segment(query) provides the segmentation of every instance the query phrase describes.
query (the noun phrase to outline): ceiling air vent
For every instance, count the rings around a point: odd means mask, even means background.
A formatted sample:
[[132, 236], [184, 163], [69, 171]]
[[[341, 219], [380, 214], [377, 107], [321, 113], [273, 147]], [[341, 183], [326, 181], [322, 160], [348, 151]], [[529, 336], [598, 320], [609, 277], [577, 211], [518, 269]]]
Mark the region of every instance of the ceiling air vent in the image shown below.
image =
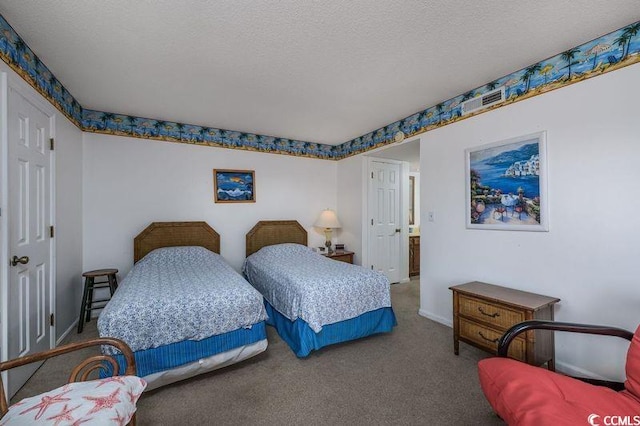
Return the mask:
[[493, 105], [497, 103], [502, 102], [505, 98], [505, 91], [504, 87], [501, 87], [485, 94], [468, 100], [462, 103], [462, 114], [465, 115], [470, 113]]

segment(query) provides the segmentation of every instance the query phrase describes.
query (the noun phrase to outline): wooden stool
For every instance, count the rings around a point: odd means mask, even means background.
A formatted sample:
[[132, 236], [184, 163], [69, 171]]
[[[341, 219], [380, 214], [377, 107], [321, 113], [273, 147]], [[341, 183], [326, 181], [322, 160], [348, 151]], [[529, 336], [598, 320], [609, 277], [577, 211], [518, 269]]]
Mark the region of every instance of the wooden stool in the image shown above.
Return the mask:
[[[119, 271], [116, 269], [99, 269], [101, 270], [96, 270], [85, 272], [82, 275], [85, 279], [83, 296], [78, 325], [78, 333], [82, 333], [84, 322], [89, 322], [91, 317], [91, 311], [104, 308], [106, 303], [96, 306], [92, 306], [96, 303], [108, 302], [111, 298], [97, 300], [93, 300], [93, 290], [97, 288], [104, 288], [109, 287], [111, 297], [116, 290], [118, 285], [116, 275]], [[95, 281], [95, 279], [100, 277], [106, 277], [106, 281]]]

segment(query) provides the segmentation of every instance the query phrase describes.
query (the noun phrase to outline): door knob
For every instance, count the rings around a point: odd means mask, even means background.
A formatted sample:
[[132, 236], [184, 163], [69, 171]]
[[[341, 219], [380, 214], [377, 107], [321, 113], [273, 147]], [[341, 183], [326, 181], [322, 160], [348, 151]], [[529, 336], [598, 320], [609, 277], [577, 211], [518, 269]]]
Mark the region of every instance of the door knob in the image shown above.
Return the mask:
[[11, 266], [15, 266], [18, 264], [27, 264], [29, 261], [29, 257], [27, 256], [23, 256], [19, 258], [17, 256], [13, 256], [12, 260], [11, 261]]
[[401, 228], [396, 228], [395, 231], [395, 233], [400, 233], [401, 232]]

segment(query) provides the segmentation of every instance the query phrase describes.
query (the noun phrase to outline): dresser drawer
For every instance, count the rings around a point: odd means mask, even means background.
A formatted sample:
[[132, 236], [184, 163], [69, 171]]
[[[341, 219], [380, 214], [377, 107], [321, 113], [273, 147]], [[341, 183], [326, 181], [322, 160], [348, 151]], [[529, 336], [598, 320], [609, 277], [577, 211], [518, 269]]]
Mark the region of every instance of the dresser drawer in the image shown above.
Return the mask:
[[503, 306], [460, 294], [459, 299], [459, 314], [490, 324], [494, 327], [505, 330], [515, 324], [525, 320], [524, 312], [510, 309]]
[[[481, 282], [475, 281], [450, 287], [453, 293], [453, 314], [454, 354], [458, 356], [461, 341], [496, 355], [499, 338], [512, 326], [526, 320], [541, 320], [552, 321], [554, 317], [554, 305], [561, 299]], [[546, 363], [549, 370], [555, 370], [554, 339], [552, 332], [547, 330], [534, 330], [518, 335], [509, 346], [509, 356], [534, 365], [541, 365]]]
[[[467, 320], [460, 318], [460, 338], [463, 339], [470, 340], [476, 344], [485, 348], [492, 353], [497, 353], [498, 340], [502, 335], [503, 333]], [[513, 358], [523, 361], [525, 361], [525, 341], [519, 337], [512, 341], [509, 347], [508, 355]]]

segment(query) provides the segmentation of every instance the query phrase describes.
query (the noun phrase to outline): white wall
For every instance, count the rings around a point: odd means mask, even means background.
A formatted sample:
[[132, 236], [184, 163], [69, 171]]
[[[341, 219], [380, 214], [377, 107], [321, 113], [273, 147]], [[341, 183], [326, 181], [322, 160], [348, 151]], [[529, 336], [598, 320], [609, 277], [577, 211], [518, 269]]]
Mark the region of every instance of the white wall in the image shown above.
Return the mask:
[[[309, 231], [309, 246], [319, 246], [324, 244], [324, 233], [312, 226], [322, 210], [326, 208], [336, 209], [336, 162], [246, 151], [199, 146], [89, 133], [84, 134], [84, 269], [114, 267], [120, 270], [119, 279], [123, 278], [132, 265], [134, 237], [153, 221], [177, 221], [204, 220], [221, 234], [221, 253], [233, 267], [239, 270], [245, 257], [245, 234], [260, 220], [296, 219]], [[256, 203], [213, 203], [213, 168], [255, 170]]]
[[82, 131], [59, 113], [56, 115], [56, 126], [55, 152], [56, 160], [56, 229], [55, 233], [56, 249], [56, 332], [58, 341], [78, 317], [83, 289], [83, 281], [81, 275], [83, 271], [82, 210], [82, 160], [83, 156]]
[[[421, 314], [451, 325], [452, 315], [450, 285], [477, 280], [562, 298], [556, 309], [556, 320], [618, 326], [634, 331], [640, 322], [640, 273], [640, 220], [640, 191], [638, 100], [640, 96], [640, 64], [626, 68], [471, 118], [422, 135], [421, 158], [421, 233], [425, 236], [421, 253]], [[550, 232], [485, 231], [465, 229], [465, 188], [464, 149], [543, 130], [547, 130], [547, 141], [550, 223]], [[559, 333], [556, 337], [556, 353], [560, 369], [581, 368], [608, 377], [621, 377], [626, 345], [622, 340]], [[427, 211], [434, 211], [437, 219], [433, 223], [426, 220]]]
[[341, 222], [342, 226], [339, 237], [341, 242], [345, 244], [347, 249], [354, 252], [354, 263], [361, 266], [363, 258], [362, 245], [363, 236], [362, 232], [363, 224], [363, 211], [365, 199], [363, 189], [363, 181], [366, 164], [363, 156], [359, 155], [340, 160], [337, 164], [337, 179], [338, 183], [337, 192], [337, 202], [339, 218]]

